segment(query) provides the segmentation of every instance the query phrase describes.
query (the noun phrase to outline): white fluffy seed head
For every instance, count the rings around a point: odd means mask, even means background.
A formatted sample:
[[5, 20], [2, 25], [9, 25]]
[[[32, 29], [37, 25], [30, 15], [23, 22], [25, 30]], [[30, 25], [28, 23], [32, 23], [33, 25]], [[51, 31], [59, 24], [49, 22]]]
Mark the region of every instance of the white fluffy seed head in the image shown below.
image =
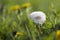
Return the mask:
[[30, 15], [30, 18], [35, 22], [33, 23], [39, 24], [43, 24], [46, 20], [46, 16], [44, 12], [40, 11], [34, 11], [36, 12], [32, 12]]

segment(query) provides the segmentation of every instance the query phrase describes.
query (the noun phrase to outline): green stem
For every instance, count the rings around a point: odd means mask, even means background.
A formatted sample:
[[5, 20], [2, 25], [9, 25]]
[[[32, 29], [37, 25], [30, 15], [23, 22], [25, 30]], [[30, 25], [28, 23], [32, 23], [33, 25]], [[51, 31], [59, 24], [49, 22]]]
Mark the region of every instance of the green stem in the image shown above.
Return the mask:
[[37, 27], [39, 39], [40, 40], [41, 36], [42, 32], [41, 34], [41, 25], [38, 24]]
[[25, 24], [28, 34], [28, 35], [30, 38], [30, 40], [31, 40], [31, 37], [30, 32], [26, 24]]

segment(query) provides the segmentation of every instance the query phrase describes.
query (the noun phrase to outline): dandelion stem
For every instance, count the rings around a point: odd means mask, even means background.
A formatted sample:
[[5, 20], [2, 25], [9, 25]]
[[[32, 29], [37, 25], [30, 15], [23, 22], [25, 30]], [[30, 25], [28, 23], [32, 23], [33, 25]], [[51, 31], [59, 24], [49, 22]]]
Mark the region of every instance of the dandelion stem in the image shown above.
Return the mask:
[[42, 33], [41, 32], [41, 25], [38, 24], [37, 27], [39, 39], [40, 40], [40, 37]]

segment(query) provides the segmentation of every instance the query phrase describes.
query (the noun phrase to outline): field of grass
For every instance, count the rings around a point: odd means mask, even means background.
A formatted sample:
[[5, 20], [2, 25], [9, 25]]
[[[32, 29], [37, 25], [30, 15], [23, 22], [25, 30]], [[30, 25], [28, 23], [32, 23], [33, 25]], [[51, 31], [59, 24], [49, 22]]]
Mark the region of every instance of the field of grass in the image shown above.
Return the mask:
[[[55, 25], [58, 23], [60, 23], [60, 0], [0, 0], [0, 40], [53, 40], [55, 36], [55, 34], [54, 27], [56, 29]], [[34, 23], [33, 22], [29, 17], [29, 14], [34, 11], [43, 11], [46, 15], [47, 19], [46, 17], [46, 21], [41, 27], [42, 33], [40, 36], [39, 32], [36, 27], [39, 26]], [[24, 5], [27, 4], [29, 5]], [[18, 10], [16, 9], [19, 8]]]

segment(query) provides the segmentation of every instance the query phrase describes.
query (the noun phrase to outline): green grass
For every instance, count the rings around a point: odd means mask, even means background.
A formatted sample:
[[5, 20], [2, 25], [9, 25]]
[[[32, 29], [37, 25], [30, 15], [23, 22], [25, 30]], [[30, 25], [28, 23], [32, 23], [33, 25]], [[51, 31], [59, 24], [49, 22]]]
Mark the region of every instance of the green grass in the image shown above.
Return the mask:
[[[47, 19], [46, 22], [42, 25], [42, 29], [43, 31], [41, 32], [46, 31], [44, 32], [43, 36], [41, 36], [42, 40], [53, 40], [53, 39], [55, 35], [54, 34], [56, 33], [53, 31], [53, 32], [51, 32], [52, 30], [50, 28], [55, 27], [55, 24], [59, 23], [60, 22], [60, 0], [57, 0], [55, 1], [55, 0], [5, 0], [5, 1], [3, 0], [5, 4], [4, 4], [6, 8], [5, 8], [5, 11], [2, 12], [0, 11], [0, 40], [29, 40], [30, 39], [30, 40], [36, 40], [36, 39], [38, 40], [38, 36], [40, 35], [38, 33], [39, 31], [37, 30], [37, 28], [36, 28], [36, 24], [33, 23], [33, 21], [29, 17], [28, 15], [33, 11], [43, 11], [44, 13], [46, 13]], [[28, 8], [27, 9], [23, 9], [21, 8], [21, 11], [20, 11], [21, 13], [18, 13], [16, 14], [16, 12], [13, 11], [10, 9], [10, 7], [17, 4], [20, 5], [20, 6], [23, 5], [24, 3], [31, 3], [31, 7], [33, 7], [30, 9]], [[15, 36], [13, 36], [13, 34], [12, 34], [14, 32], [15, 29], [17, 32], [22, 32], [24, 34], [16, 37]], [[2, 0], [0, 0], [0, 5], [2, 3]], [[0, 7], [0, 10], [1, 10], [1, 7]], [[24, 15], [21, 15], [21, 13]], [[29, 10], [27, 11], [27, 9]], [[51, 32], [51, 33], [50, 32]], [[47, 35], [46, 35], [47, 34]]]

